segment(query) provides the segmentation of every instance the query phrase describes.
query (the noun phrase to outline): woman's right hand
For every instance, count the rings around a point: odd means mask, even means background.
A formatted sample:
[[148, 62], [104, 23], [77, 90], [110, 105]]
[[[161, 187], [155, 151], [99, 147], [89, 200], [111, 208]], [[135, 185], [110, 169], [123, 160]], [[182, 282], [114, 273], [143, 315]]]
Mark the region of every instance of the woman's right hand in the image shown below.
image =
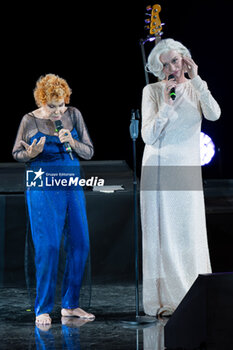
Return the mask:
[[168, 79], [170, 80], [166, 80], [164, 92], [164, 98], [166, 103], [170, 105], [174, 104], [173, 103], [173, 101], [170, 95], [170, 91], [173, 87], [175, 88], [177, 84], [175, 80], [176, 79]]
[[27, 153], [30, 158], [34, 158], [35, 157], [43, 151], [44, 146], [46, 139], [46, 137], [45, 136], [41, 137], [37, 144], [37, 139], [34, 139], [32, 144], [30, 145], [25, 142], [26, 141], [21, 140], [21, 145], [23, 145]]

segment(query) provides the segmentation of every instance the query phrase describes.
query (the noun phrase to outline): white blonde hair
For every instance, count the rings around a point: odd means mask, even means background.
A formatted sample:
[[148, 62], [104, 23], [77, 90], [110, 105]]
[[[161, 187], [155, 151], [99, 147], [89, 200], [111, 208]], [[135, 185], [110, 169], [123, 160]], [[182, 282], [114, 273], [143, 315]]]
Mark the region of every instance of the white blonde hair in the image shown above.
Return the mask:
[[189, 50], [181, 43], [172, 39], [168, 38], [170, 39], [164, 39], [159, 42], [151, 51], [148, 57], [148, 61], [145, 67], [146, 71], [151, 73], [153, 74], [161, 80], [165, 79], [165, 75], [163, 71], [163, 65], [161, 61], [160, 60], [160, 55], [165, 52], [172, 50], [174, 50], [183, 56], [186, 56], [191, 58], [191, 54]]

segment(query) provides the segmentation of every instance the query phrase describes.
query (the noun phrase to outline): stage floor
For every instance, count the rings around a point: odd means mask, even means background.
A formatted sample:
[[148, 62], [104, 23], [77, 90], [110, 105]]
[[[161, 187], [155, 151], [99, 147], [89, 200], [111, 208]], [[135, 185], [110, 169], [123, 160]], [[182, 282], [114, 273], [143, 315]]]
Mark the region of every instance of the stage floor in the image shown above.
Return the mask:
[[[26, 288], [6, 287], [0, 289], [0, 350], [24, 350], [28, 349], [45, 350], [58, 350], [62, 349], [75, 350], [116, 350], [120, 349], [125, 350], [164, 350], [164, 332], [165, 326], [169, 319], [165, 317], [160, 319], [152, 318], [155, 322], [147, 325], [133, 326], [121, 321], [134, 319], [136, 314], [135, 305], [135, 286], [132, 284], [101, 284], [92, 286], [92, 304], [89, 312], [95, 313], [96, 319], [93, 321], [85, 321], [75, 317], [60, 317], [60, 306], [57, 302], [51, 315], [53, 321], [51, 326], [45, 326], [37, 327], [34, 322], [34, 312], [29, 310], [31, 307]], [[219, 343], [215, 346], [215, 342], [210, 345], [203, 346], [194, 350], [230, 350], [229, 343], [225, 346], [224, 339], [220, 333], [221, 339], [215, 339]], [[229, 323], [230, 318], [223, 314], [221, 325], [232, 333], [232, 327]], [[143, 315], [141, 300], [142, 289], [140, 285], [139, 289], [140, 301], [140, 315]], [[181, 350], [181, 348], [176, 348], [176, 350]], [[182, 346], [182, 350], [186, 350]]]
[[[78, 318], [61, 318], [59, 305], [57, 302], [51, 315], [53, 321], [51, 326], [38, 328], [34, 323], [34, 311], [27, 311], [30, 305], [26, 288], [5, 287], [0, 289], [0, 350], [39, 349], [55, 349], [84, 350], [93, 349], [112, 350], [121, 349], [134, 350], [138, 349], [151, 350], [163, 350], [163, 330], [168, 318], [158, 321], [146, 327], [133, 327], [121, 322], [123, 320], [132, 318], [136, 315], [135, 304], [135, 287], [131, 284], [106, 284], [92, 286], [92, 297], [91, 308], [88, 310], [96, 315], [96, 320], [85, 323]], [[143, 314], [142, 307], [140, 301], [140, 314]], [[141, 286], [139, 289], [141, 298]]]

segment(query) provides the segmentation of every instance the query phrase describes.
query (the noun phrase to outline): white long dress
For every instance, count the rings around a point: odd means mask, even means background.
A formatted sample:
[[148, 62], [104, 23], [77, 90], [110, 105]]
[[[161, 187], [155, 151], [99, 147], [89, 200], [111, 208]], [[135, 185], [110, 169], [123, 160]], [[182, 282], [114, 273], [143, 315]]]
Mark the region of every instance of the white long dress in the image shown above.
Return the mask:
[[164, 310], [170, 315], [179, 304], [199, 274], [206, 273], [211, 273], [211, 268], [207, 238], [204, 201], [201, 178], [200, 155], [200, 137], [202, 114], [206, 119], [214, 121], [220, 117], [220, 108], [208, 89], [207, 84], [197, 75], [196, 78], [177, 85], [176, 90], [176, 98], [172, 107], [164, 102], [164, 82], [159, 82], [145, 86], [143, 90], [142, 107], [142, 136], [145, 146], [143, 155], [140, 191], [141, 211], [141, 220], [143, 236], [143, 304], [145, 313], [154, 316]]

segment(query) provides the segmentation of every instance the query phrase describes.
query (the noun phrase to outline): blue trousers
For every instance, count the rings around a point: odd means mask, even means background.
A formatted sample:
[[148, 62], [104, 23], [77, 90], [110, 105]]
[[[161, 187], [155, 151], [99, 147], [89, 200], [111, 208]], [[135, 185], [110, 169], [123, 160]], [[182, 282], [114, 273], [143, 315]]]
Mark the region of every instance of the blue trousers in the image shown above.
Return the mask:
[[[81, 350], [79, 328], [62, 325], [61, 331], [62, 334], [61, 339], [56, 339], [59, 337], [54, 338], [53, 330], [51, 328], [47, 331], [40, 330], [39, 328], [35, 326], [35, 335], [36, 349], [39, 350], [55, 350], [59, 347], [56, 346], [62, 344], [62, 349], [73, 350]], [[58, 344], [55, 340], [59, 340]], [[61, 349], [61, 347], [58, 348]]]
[[[62, 290], [62, 308], [77, 308], [79, 305], [79, 295], [84, 271], [89, 251], [89, 241], [88, 226], [85, 207], [85, 200], [83, 190], [78, 190], [74, 191], [70, 190], [62, 190], [58, 191], [52, 190], [43, 191], [37, 190], [28, 190], [26, 194], [28, 209], [35, 252], [36, 280], [36, 288], [37, 294], [35, 304], [35, 312], [36, 316], [45, 313], [49, 313], [52, 311], [54, 304], [59, 256], [60, 245], [63, 232], [65, 233], [66, 264], [63, 281]], [[64, 229], [66, 222], [66, 231]]]

